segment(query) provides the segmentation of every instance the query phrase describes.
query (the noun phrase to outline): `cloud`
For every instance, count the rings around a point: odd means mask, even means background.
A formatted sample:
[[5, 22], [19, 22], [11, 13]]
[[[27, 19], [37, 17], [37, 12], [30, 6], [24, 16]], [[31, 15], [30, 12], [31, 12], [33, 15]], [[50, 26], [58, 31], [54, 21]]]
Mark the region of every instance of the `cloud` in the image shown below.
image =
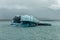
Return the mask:
[[9, 6], [5, 5], [1, 6], [0, 4], [0, 8], [3, 9], [3, 8], [8, 9], [27, 9], [29, 8], [25, 6], [15, 5], [10, 6], [9, 4]]
[[60, 0], [54, 0], [54, 1], [55, 2], [48, 7], [54, 10], [60, 10]]
[[41, 7], [43, 6], [47, 6], [48, 4], [48, 0], [0, 0], [0, 8], [13, 9], [28, 9]]
[[[26, 5], [22, 5], [21, 2], [21, 0], [20, 1], [18, 0], [19, 1], [15, 0], [0, 0], [0, 9], [4, 9], [2, 8], [9, 9], [29, 9]], [[20, 2], [20, 3], [19, 4], [19, 2]]]
[[[58, 10], [60, 8], [60, 6], [59, 7], [60, 3], [59, 4], [57, 0], [0, 0], [0, 14], [1, 15], [0, 18], [12, 18], [14, 15], [17, 15], [17, 14], [22, 15], [22, 14], [29, 14], [29, 15], [32, 15], [37, 17], [40, 18], [40, 17], [46, 17], [46, 18], [59, 18], [60, 16], [59, 13], [60, 13], [60, 11], [58, 12], [58, 14], [57, 14], [57, 11], [55, 12], [55, 11], [51, 11], [50, 9]], [[15, 10], [16, 8], [17, 10]], [[49, 9], [49, 8], [51, 8]], [[56, 14], [57, 14], [57, 15]]]

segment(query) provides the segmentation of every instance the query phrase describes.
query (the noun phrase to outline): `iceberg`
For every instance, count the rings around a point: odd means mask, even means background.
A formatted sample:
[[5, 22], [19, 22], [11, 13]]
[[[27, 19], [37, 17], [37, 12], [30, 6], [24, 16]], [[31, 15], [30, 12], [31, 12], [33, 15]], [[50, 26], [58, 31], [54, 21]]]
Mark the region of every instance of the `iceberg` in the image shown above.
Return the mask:
[[32, 26], [43, 25], [50, 25], [52, 24], [42, 23], [36, 18], [31, 15], [18, 15], [14, 17], [12, 21], [12, 25], [15, 24], [13, 25], [17, 24], [21, 25], [19, 24], [23, 25], [21, 24], [26, 25]]
[[32, 15], [28, 16], [30, 15], [25, 15], [21, 16], [21, 21], [30, 21], [35, 22], [39, 22], [39, 20], [38, 20], [34, 17]]

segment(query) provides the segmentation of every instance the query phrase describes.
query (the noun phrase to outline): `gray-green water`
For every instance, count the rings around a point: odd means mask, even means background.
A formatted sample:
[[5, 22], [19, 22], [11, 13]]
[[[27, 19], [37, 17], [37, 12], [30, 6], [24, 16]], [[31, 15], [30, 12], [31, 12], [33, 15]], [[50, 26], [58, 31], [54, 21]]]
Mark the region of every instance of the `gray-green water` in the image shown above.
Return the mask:
[[52, 24], [52, 26], [42, 26], [30, 27], [24, 27], [20, 26], [20, 27], [15, 26], [15, 27], [9, 24], [11, 23], [7, 21], [5, 22], [0, 22], [0, 40], [60, 40], [60, 22], [59, 21], [53, 22], [48, 22]]

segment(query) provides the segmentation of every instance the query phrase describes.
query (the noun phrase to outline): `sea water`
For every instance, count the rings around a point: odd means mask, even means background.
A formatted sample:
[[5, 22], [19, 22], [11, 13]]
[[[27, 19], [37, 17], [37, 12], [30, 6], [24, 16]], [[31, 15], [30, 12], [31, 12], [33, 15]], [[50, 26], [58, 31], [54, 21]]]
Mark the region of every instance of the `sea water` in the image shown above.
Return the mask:
[[47, 23], [51, 23], [53, 25], [51, 26], [41, 26], [29, 27], [16, 26], [10, 25], [12, 23], [9, 21], [0, 21], [0, 40], [60, 40], [60, 21], [51, 21]]

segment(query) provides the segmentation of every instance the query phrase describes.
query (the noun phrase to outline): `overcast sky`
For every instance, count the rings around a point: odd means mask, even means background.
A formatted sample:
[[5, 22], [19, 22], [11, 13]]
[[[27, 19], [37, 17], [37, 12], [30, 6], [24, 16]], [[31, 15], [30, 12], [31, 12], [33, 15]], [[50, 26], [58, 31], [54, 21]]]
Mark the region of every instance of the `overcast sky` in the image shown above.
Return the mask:
[[54, 19], [60, 19], [60, 0], [0, 0], [0, 19], [3, 18], [11, 18], [16, 15], [18, 15], [27, 14], [32, 15], [39, 18], [43, 18]]

